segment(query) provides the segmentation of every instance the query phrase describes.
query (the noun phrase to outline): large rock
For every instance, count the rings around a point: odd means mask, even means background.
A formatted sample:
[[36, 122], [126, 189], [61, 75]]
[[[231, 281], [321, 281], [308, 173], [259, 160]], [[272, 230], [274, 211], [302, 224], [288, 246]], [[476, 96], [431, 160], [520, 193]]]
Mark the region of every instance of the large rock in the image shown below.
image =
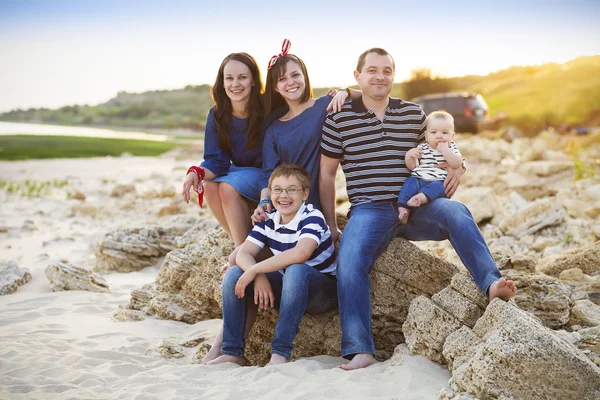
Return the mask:
[[544, 228], [562, 223], [566, 216], [566, 211], [561, 205], [546, 199], [540, 199], [528, 205], [514, 214], [501, 221], [499, 227], [505, 234], [519, 238], [532, 234]]
[[563, 171], [567, 171], [573, 169], [573, 163], [567, 160], [561, 161], [557, 161], [546, 160], [542, 161], [533, 161], [525, 163], [520, 166], [519, 170], [526, 175], [535, 175], [543, 177], [551, 176]]
[[53, 291], [80, 290], [99, 292], [110, 292], [109, 286], [103, 278], [88, 269], [71, 264], [65, 263], [56, 263], [48, 265], [45, 270], [45, 274]]
[[594, 303], [589, 300], [577, 300], [572, 308], [571, 317], [569, 323], [570, 325], [591, 326], [596, 326], [600, 325], [600, 306]]
[[550, 258], [541, 260], [539, 271], [549, 275], [557, 276], [563, 271], [574, 268], [578, 268], [584, 273], [590, 275], [595, 275], [600, 274], [600, 242], [598, 242], [593, 245], [582, 248], [577, 248], [560, 255]]
[[[221, 317], [221, 292], [220, 285], [222, 278], [218, 271], [234, 248], [222, 230], [218, 229], [215, 234], [208, 235], [198, 244], [168, 253], [154, 286], [132, 291], [131, 307], [155, 314], [162, 318], [174, 319], [190, 323]], [[404, 340], [401, 327], [406, 318], [410, 302], [419, 295], [431, 296], [448, 285], [452, 276], [457, 272], [456, 266], [426, 253], [404, 239], [396, 238], [377, 261], [371, 274], [372, 319], [376, 346], [381, 357], [390, 357], [396, 345]], [[321, 315], [305, 315], [300, 326], [300, 332], [295, 339], [294, 357], [305, 357], [323, 354], [339, 356], [341, 334], [337, 310]], [[268, 361], [277, 315], [274, 310], [260, 313], [246, 344], [246, 357], [254, 364], [261, 364]]]
[[22, 286], [31, 280], [31, 273], [25, 268], [20, 268], [15, 262], [2, 262], [0, 265], [0, 295], [4, 295], [14, 293], [18, 288], [18, 286]]
[[492, 219], [497, 213], [501, 213], [502, 207], [493, 189], [488, 187], [469, 187], [469, 188], [459, 190], [454, 197], [454, 199], [466, 205], [470, 211], [476, 223], [479, 224], [484, 221]]
[[510, 303], [495, 299], [488, 307], [485, 313], [472, 330], [465, 326], [448, 336], [444, 344], [443, 353], [453, 374], [450, 383], [454, 390], [467, 392], [482, 399], [491, 399], [510, 398], [527, 400], [552, 399], [575, 399], [590, 400], [600, 398], [600, 369], [572, 344], [544, 326], [532, 315], [519, 309]]

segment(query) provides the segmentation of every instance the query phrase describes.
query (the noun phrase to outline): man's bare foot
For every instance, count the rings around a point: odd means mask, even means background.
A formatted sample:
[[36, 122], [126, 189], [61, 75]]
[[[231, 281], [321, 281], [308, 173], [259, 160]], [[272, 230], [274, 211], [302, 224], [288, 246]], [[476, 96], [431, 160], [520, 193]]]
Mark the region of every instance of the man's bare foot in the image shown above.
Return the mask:
[[405, 224], [407, 223], [410, 212], [411, 211], [404, 207], [398, 207], [398, 209], [399, 213], [398, 218], [401, 224]]
[[420, 206], [428, 203], [427, 197], [422, 193], [418, 193], [410, 199], [407, 203], [408, 206], [413, 207], [418, 207]]
[[272, 354], [271, 358], [268, 364], [266, 365], [274, 365], [283, 364], [288, 362], [288, 359], [280, 355], [276, 354]]
[[341, 365], [338, 367], [344, 370], [353, 370], [367, 367], [377, 362], [372, 354], [364, 353], [358, 353], [354, 357], [349, 363]]
[[506, 301], [512, 298], [516, 295], [517, 290], [516, 286], [512, 280], [507, 280], [503, 277], [497, 281], [491, 284], [488, 290], [488, 295], [490, 302], [495, 298], [499, 298]]
[[211, 361], [206, 363], [206, 365], [216, 365], [229, 362], [234, 363], [240, 366], [244, 366], [244, 359], [241, 357], [234, 356], [228, 355], [222, 355]]

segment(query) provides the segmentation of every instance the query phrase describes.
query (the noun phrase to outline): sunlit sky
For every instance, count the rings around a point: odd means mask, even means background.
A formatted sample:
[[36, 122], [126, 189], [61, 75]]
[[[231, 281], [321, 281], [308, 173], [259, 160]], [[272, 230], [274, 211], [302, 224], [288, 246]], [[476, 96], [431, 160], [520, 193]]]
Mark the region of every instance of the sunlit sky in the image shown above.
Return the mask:
[[136, 92], [159, 89], [175, 89], [190, 84], [212, 83], [222, 59], [231, 52], [246, 51], [257, 59], [264, 74], [269, 57], [280, 51], [282, 39], [289, 38], [292, 43], [291, 51], [306, 61], [312, 85], [337, 87], [354, 84], [353, 73], [359, 53], [370, 47], [383, 47], [393, 55], [397, 63], [396, 82], [409, 78], [411, 69], [425, 67], [440, 75], [486, 74], [513, 65], [529, 65], [547, 62], [564, 62], [582, 55], [600, 54], [600, 1], [521, 0], [517, 1], [377, 1], [328, 1], [324, 0], [280, 1], [217, 0], [183, 1], [86, 0], [54, 1], [0, 0], [0, 112], [16, 108], [43, 107], [53, 108], [69, 104], [99, 104], [115, 96], [118, 91]]

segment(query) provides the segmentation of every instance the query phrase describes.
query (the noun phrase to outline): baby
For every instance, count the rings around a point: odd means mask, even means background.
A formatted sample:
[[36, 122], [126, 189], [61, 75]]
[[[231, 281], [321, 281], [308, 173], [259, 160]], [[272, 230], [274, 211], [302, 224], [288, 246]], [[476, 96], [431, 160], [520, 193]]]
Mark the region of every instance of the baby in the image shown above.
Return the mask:
[[405, 160], [407, 168], [412, 171], [411, 176], [404, 182], [399, 195], [398, 203], [399, 219], [402, 224], [406, 224], [410, 213], [410, 208], [418, 207], [441, 197], [446, 197], [444, 182], [447, 176], [447, 170], [438, 166], [443, 163], [452, 168], [459, 168], [462, 164], [462, 157], [457, 147], [453, 141], [454, 135], [454, 119], [447, 111], [434, 111], [428, 115], [426, 129], [426, 143], [420, 144], [406, 153]]

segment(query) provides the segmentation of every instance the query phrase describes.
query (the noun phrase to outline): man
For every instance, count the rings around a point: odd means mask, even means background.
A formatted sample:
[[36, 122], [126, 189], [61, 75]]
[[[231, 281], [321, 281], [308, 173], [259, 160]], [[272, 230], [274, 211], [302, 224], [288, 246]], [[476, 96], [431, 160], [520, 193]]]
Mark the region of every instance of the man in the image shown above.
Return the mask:
[[[362, 91], [362, 98], [347, 102], [340, 113], [328, 115], [323, 128], [320, 171], [320, 194], [322, 210], [334, 238], [341, 235], [335, 219], [335, 175], [340, 161], [346, 177], [348, 195], [352, 205], [349, 220], [341, 239], [338, 255], [338, 299], [342, 332], [342, 356], [353, 360], [340, 368], [347, 370], [362, 368], [373, 364], [375, 351], [371, 322], [370, 281], [369, 274], [376, 260], [395, 236], [400, 235], [410, 240], [449, 240], [482, 291], [491, 298], [500, 297], [506, 300], [514, 296], [516, 289], [513, 282], [503, 279], [493, 260], [485, 241], [467, 208], [462, 204], [445, 198], [437, 199], [412, 211], [410, 220], [405, 226], [398, 223], [397, 199], [402, 184], [409, 175], [404, 159], [405, 153], [425, 138], [425, 114], [418, 105], [389, 97], [393, 85], [395, 66], [393, 58], [384, 49], [372, 48], [360, 55], [354, 76]], [[448, 196], [454, 195], [459, 183], [463, 168], [449, 169], [445, 184]]]

